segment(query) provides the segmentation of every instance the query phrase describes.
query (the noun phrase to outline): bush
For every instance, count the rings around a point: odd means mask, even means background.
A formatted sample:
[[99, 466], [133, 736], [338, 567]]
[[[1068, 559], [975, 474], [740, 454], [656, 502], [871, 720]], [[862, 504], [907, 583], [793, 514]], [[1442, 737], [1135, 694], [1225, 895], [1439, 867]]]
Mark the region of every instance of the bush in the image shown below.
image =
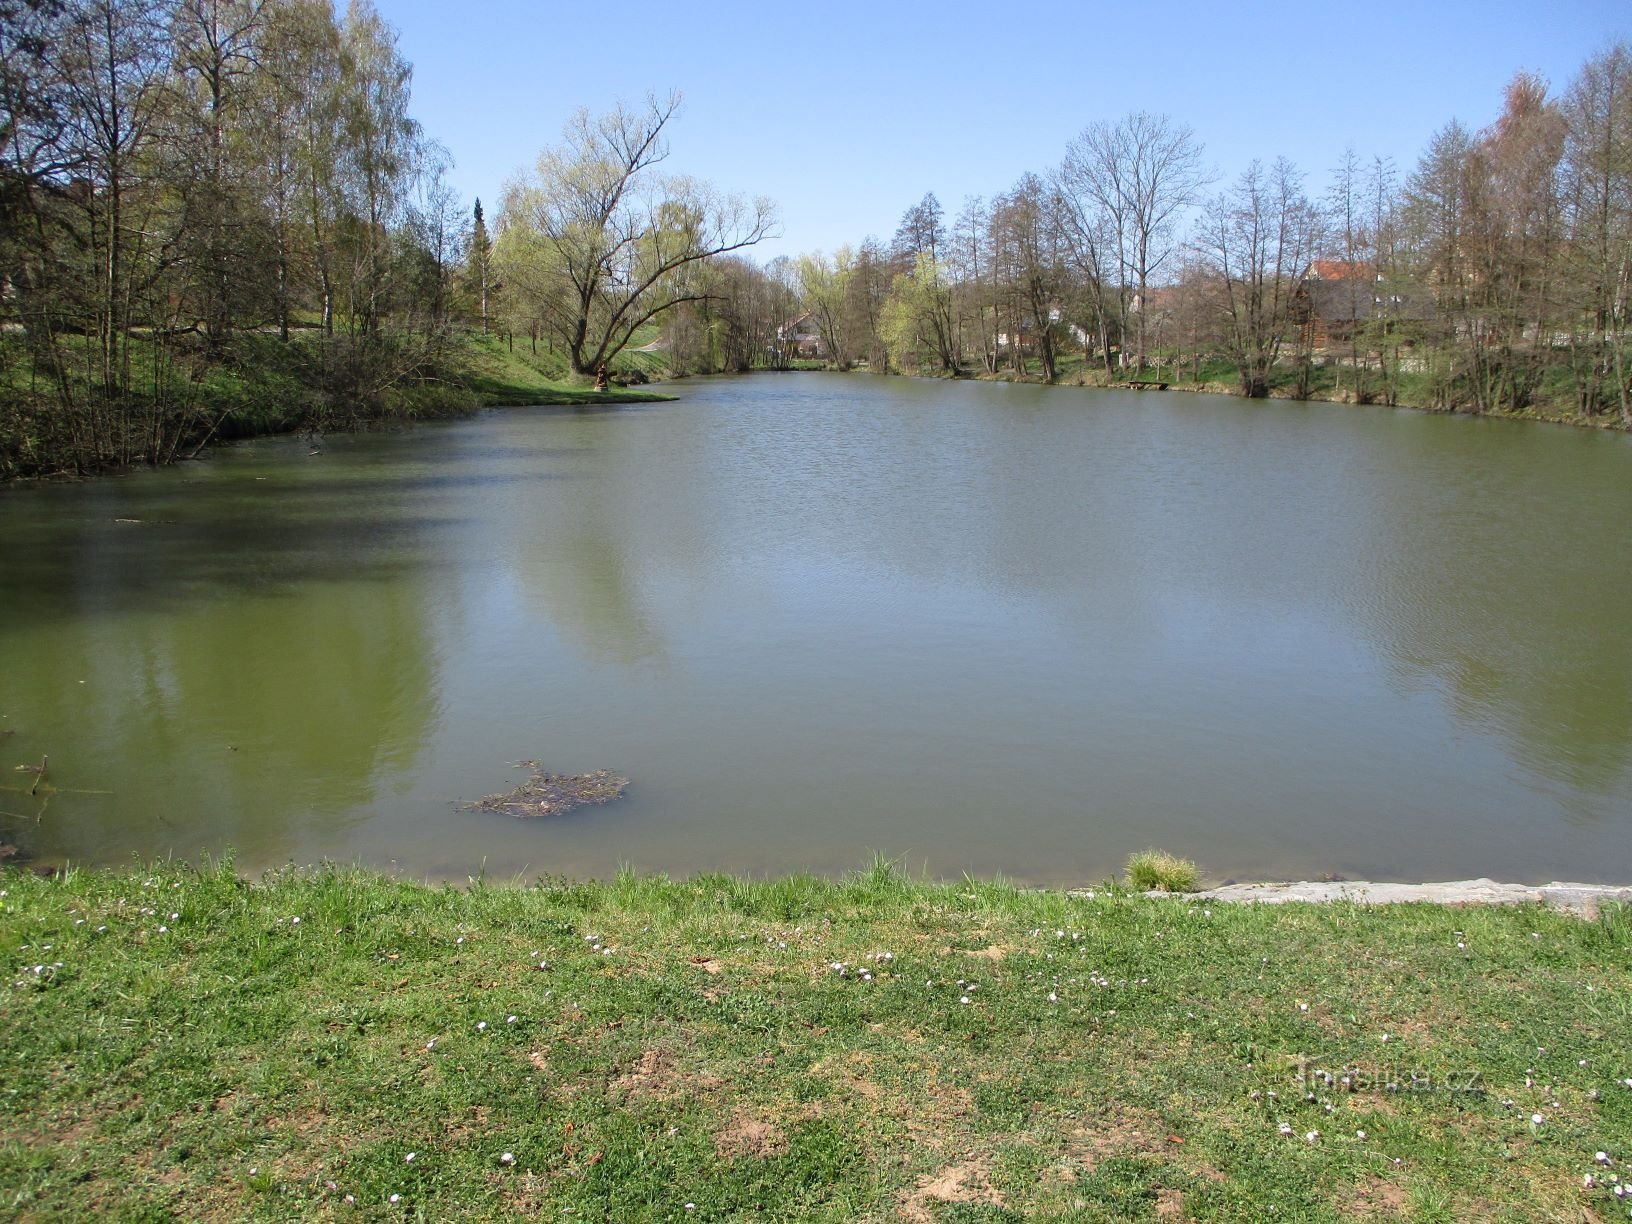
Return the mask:
[[1195, 892], [1199, 883], [1199, 870], [1193, 861], [1178, 858], [1163, 851], [1153, 849], [1132, 854], [1127, 861], [1126, 878], [1130, 887], [1140, 891]]

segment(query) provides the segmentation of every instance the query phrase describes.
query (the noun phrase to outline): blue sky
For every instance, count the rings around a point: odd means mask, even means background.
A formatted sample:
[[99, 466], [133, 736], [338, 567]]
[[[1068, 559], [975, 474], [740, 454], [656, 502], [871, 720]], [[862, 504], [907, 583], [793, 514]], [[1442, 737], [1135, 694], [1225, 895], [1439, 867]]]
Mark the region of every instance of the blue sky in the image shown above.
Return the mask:
[[929, 190], [954, 214], [966, 196], [1005, 191], [1023, 172], [1048, 169], [1085, 124], [1140, 109], [1167, 114], [1194, 129], [1222, 183], [1255, 158], [1291, 157], [1318, 187], [1349, 144], [1363, 157], [1392, 156], [1405, 175], [1433, 133], [1454, 116], [1476, 130], [1496, 117], [1504, 84], [1520, 68], [1538, 72], [1561, 93], [1588, 55], [1632, 34], [1632, 5], [1623, 0], [1378, 3], [1145, 4], [816, 2], [795, 4], [617, 2], [599, 5], [503, 0], [460, 6], [428, 0], [376, 0], [414, 66], [414, 112], [455, 158], [454, 185], [495, 212], [503, 181], [557, 139], [568, 115], [678, 88], [686, 101], [671, 130], [671, 167], [731, 190], [770, 196], [780, 207], [783, 237], [757, 249], [760, 257], [831, 249], [873, 233], [888, 239], [903, 211]]

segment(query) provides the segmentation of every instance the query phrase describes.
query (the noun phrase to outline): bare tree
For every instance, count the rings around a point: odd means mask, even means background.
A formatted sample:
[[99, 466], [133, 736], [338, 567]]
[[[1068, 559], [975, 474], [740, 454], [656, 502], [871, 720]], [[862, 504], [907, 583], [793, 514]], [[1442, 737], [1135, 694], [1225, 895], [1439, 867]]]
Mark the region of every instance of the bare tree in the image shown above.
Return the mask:
[[1268, 171], [1255, 160], [1229, 192], [1214, 199], [1201, 225], [1201, 243], [1221, 282], [1226, 341], [1238, 370], [1241, 393], [1251, 398], [1267, 397], [1271, 371], [1294, 324], [1293, 307], [1297, 292], [1307, 274], [1321, 235], [1319, 212], [1302, 193], [1300, 173], [1286, 159], [1278, 159]]
[[[166, 64], [163, 26], [155, 14], [139, 0], [88, 0], [70, 10], [61, 56], [71, 119], [67, 140], [80, 151], [89, 189], [79, 195], [87, 221], [82, 237], [96, 264], [95, 321], [101, 349], [100, 380], [104, 393], [117, 395], [129, 386], [127, 331], [135, 288], [132, 282], [147, 232], [131, 222], [132, 198], [158, 106]], [[128, 461], [121, 441], [119, 460]]]
[[473, 234], [462, 203], [446, 177], [452, 166], [452, 156], [436, 142], [426, 142], [417, 176], [415, 197], [408, 211], [407, 233], [417, 251], [421, 267], [407, 304], [410, 308], [424, 311], [425, 333], [434, 350], [446, 339], [449, 320], [449, 299], [456, 268], [464, 262]]
[[1348, 366], [1355, 403], [1370, 402], [1366, 369], [1361, 359], [1360, 342], [1375, 305], [1376, 265], [1373, 236], [1367, 224], [1362, 163], [1352, 147], [1346, 148], [1339, 164], [1333, 171], [1325, 203], [1330, 221], [1330, 251], [1341, 266], [1340, 274], [1332, 279], [1335, 284], [1310, 287], [1324, 289], [1328, 313], [1342, 322], [1348, 344]]
[[1429, 381], [1429, 407], [1444, 408], [1453, 405], [1457, 331], [1466, 327], [1473, 284], [1469, 264], [1475, 142], [1471, 133], [1455, 119], [1435, 134], [1406, 182], [1403, 203], [1411, 265], [1415, 278], [1431, 292], [1433, 318], [1424, 338], [1428, 341], [1423, 358]]
[[1565, 151], [1570, 259], [1567, 274], [1584, 328], [1572, 328], [1572, 355], [1577, 369], [1578, 405], [1588, 416], [1612, 404], [1618, 407], [1623, 427], [1632, 428], [1632, 373], [1626, 357], [1627, 332], [1632, 323], [1632, 47], [1623, 41], [1587, 61], [1563, 102], [1569, 128]]
[[[63, 180], [82, 169], [83, 150], [66, 138], [71, 124], [71, 97], [57, 51], [64, 36], [68, 17], [62, 0], [0, 0], [0, 272], [9, 281], [10, 293], [0, 295], [0, 308], [21, 326], [32, 379], [44, 374], [66, 416], [73, 414], [74, 390], [58, 340], [65, 324], [62, 307], [69, 272], [58, 252], [63, 237], [54, 222]], [[0, 452], [0, 475], [10, 474], [10, 466]]]
[[662, 133], [679, 106], [678, 94], [665, 99], [650, 98], [640, 111], [620, 107], [598, 118], [581, 111], [567, 126], [563, 144], [540, 155], [534, 175], [511, 182], [506, 191], [495, 254], [510, 293], [523, 297], [567, 353], [574, 373], [591, 373], [622, 349], [640, 326], [681, 302], [696, 301], [708, 294], [694, 266], [717, 255], [746, 248], [771, 235], [775, 213], [768, 200], [723, 196], [687, 178], [660, 178], [655, 171], [669, 153]]
[[858, 347], [873, 372], [888, 373], [890, 368], [890, 351], [883, 334], [882, 317], [891, 289], [892, 263], [886, 250], [876, 237], [868, 236], [857, 248], [847, 281], [849, 293], [847, 311], [855, 326]]
[[1070, 144], [1059, 176], [1064, 191], [1076, 199], [1079, 210], [1095, 206], [1102, 215], [1094, 224], [1105, 229], [1114, 240], [1120, 284], [1118, 300], [1120, 321], [1137, 314], [1135, 364], [1141, 371], [1146, 365], [1146, 316], [1150, 284], [1178, 249], [1178, 222], [1198, 200], [1209, 179], [1202, 165], [1203, 149], [1189, 127], [1173, 123], [1168, 117], [1136, 111], [1115, 124], [1091, 124]]
[[1058, 334], [1065, 280], [1056, 194], [1038, 176], [1026, 173], [1009, 193], [993, 202], [990, 221], [998, 276], [1009, 292], [1014, 309], [1016, 354], [1021, 355], [1020, 337], [1024, 335], [1039, 361], [1044, 381], [1053, 382], [1057, 371]]
[[1079, 310], [1084, 336], [1093, 335], [1107, 378], [1113, 373], [1113, 344], [1120, 342], [1120, 326], [1124, 320], [1120, 254], [1114, 210], [1105, 207], [1079, 171], [1067, 165], [1056, 172], [1053, 185], [1062, 247], [1078, 291]]
[[182, 215], [177, 219], [178, 238], [195, 273], [189, 277], [192, 301], [213, 346], [225, 343], [246, 303], [264, 295], [261, 221], [254, 160], [252, 79], [258, 70], [266, 0], [181, 0], [171, 20], [174, 66], [165, 117], [170, 179], [181, 197]]
[[1476, 411], [1527, 408], [1540, 383], [1545, 350], [1550, 347], [1556, 302], [1554, 282], [1560, 238], [1558, 175], [1565, 139], [1565, 120], [1540, 77], [1522, 72], [1509, 81], [1501, 116], [1479, 141], [1470, 164], [1474, 224], [1468, 233], [1474, 265], [1473, 301], [1475, 326], [1468, 349], [1468, 386]]
[[948, 246], [951, 253], [948, 264], [955, 281], [953, 298], [956, 344], [960, 354], [969, 348], [968, 337], [971, 330], [977, 334], [982, 367], [988, 374], [997, 372], [997, 317], [993, 294], [993, 265], [991, 235], [991, 211], [980, 197], [968, 197], [953, 226]]

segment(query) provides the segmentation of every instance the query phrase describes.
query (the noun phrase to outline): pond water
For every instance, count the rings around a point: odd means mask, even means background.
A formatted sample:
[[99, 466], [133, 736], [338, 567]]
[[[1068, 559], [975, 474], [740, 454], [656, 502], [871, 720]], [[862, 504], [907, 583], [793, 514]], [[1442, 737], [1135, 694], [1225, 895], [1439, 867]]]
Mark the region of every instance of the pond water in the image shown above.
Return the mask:
[[[1569, 429], [1372, 409], [1183, 395], [798, 374], [676, 383], [678, 402], [596, 409], [511, 409], [400, 432], [251, 442], [163, 472], [0, 494], [0, 837], [46, 859], [99, 863], [233, 851], [242, 869], [338, 859], [444, 879], [608, 875], [623, 865], [672, 873], [846, 871], [881, 853], [934, 876], [1002, 873], [1031, 884], [1095, 882], [1152, 844], [1197, 859], [1210, 876], [1632, 880], [1632, 439]], [[608, 768], [633, 780], [623, 800], [531, 822], [457, 806], [522, 782], [528, 757], [564, 774]], [[48, 755], [46, 785], [13, 770]]]

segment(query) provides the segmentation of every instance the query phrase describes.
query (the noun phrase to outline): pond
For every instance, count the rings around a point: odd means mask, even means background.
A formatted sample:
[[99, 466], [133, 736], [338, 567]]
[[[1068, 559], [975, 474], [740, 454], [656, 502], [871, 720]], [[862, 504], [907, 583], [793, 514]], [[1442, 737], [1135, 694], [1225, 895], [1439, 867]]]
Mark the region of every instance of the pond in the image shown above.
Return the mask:
[[[624, 865], [667, 873], [845, 871], [880, 853], [933, 876], [1004, 874], [1033, 885], [1096, 882], [1147, 845], [1195, 858], [1210, 876], [1632, 880], [1632, 439], [1580, 430], [1357, 407], [812, 373], [680, 382], [672, 404], [508, 410], [394, 433], [254, 441], [163, 472], [0, 493], [0, 835], [41, 858], [98, 864], [228, 851], [244, 870], [329, 859], [440, 879], [607, 875]], [[528, 759], [557, 774], [610, 770], [631, 782], [617, 801], [532, 820], [459, 806], [526, 780]], [[18, 770], [47, 758], [45, 779]]]

